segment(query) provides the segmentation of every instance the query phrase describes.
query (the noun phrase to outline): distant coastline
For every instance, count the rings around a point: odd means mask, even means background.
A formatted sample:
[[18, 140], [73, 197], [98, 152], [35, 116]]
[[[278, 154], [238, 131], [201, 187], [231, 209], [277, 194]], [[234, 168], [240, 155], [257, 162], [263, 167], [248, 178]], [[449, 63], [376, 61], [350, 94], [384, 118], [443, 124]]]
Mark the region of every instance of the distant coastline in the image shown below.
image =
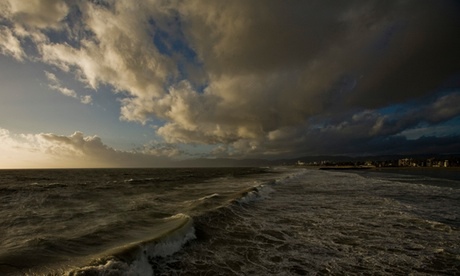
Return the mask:
[[460, 154], [452, 154], [450, 155], [436, 155], [406, 156], [376, 156], [358, 157], [336, 156], [329, 156], [307, 157], [300, 158], [293, 162], [295, 165], [304, 167], [325, 169], [326, 170], [352, 170], [375, 169], [428, 169], [432, 170], [443, 169], [452, 169], [456, 170], [460, 169]]
[[375, 167], [367, 166], [326, 166], [324, 167], [320, 167], [317, 169], [322, 170], [364, 170], [375, 169]]
[[434, 170], [432, 171], [441, 170], [450, 170], [454, 171], [459, 170], [460, 172], [460, 167], [363, 167], [355, 166], [357, 167], [349, 166], [324, 166], [326, 167], [318, 166], [304, 166], [309, 169], [328, 170], [378, 170], [376, 171], [385, 170]]
[[376, 167], [370, 166], [366, 167], [366, 166], [362, 167], [358, 166], [342, 166], [338, 165], [340, 166], [304, 166], [309, 169], [330, 170], [377, 170], [375, 171], [384, 170], [420, 170], [443, 171], [447, 170], [456, 171], [460, 171], [460, 167]]

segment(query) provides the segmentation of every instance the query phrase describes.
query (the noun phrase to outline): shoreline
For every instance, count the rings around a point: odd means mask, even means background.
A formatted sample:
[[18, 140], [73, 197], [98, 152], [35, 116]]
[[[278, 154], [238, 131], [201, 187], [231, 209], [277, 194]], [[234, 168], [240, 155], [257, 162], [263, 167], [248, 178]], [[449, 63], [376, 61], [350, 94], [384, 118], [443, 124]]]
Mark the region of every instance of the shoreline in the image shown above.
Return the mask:
[[326, 166], [324, 167], [320, 167], [317, 169], [322, 170], [369, 170], [374, 169], [374, 167], [370, 167], [362, 166], [364, 167], [358, 166]]
[[454, 171], [459, 170], [460, 172], [460, 167], [377, 167], [374, 169], [379, 170], [431, 170], [435, 171], [437, 170], [441, 171], [448, 170]]
[[299, 167], [308, 169], [327, 170], [371, 170], [375, 171], [384, 170], [419, 170], [442, 171], [460, 171], [460, 167], [385, 167], [365, 166], [299, 166]]

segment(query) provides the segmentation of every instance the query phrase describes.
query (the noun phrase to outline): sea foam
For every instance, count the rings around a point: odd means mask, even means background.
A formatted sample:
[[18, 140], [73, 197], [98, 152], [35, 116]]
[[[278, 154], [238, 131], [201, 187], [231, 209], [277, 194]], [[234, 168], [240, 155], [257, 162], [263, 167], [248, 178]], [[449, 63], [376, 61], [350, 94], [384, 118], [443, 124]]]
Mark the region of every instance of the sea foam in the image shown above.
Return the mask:
[[159, 227], [153, 237], [146, 240], [131, 243], [127, 245], [113, 249], [105, 253], [103, 257], [95, 259], [88, 265], [70, 271], [65, 274], [70, 276], [79, 275], [153, 275], [152, 260], [157, 257], [165, 257], [173, 254], [178, 251], [189, 241], [196, 238], [192, 218], [184, 214], [178, 214], [164, 220], [164, 224]]

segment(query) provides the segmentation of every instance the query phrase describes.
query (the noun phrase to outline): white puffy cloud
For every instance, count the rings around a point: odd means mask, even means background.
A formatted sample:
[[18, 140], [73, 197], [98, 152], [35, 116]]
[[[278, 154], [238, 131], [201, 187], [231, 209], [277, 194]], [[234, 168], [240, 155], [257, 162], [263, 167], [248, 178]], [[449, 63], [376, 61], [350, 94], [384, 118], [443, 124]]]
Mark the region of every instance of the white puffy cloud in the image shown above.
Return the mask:
[[4, 27], [0, 26], [0, 52], [5, 55], [9, 55], [20, 61], [24, 59], [25, 55], [25, 54], [17, 37], [13, 34], [11, 30]]
[[3, 54], [10, 55], [19, 60], [23, 60], [27, 56], [21, 43], [20, 39], [29, 38], [37, 43], [44, 43], [48, 41], [47, 36], [41, 31], [46, 29], [58, 30], [66, 27], [62, 22], [67, 14], [69, 9], [66, 3], [60, 0], [2, 0], [0, 3], [0, 22], [5, 24], [5, 26], [0, 26], [0, 49]]
[[58, 0], [5, 0], [1, 7], [2, 7], [2, 15], [10, 18], [15, 22], [26, 25], [29, 27], [40, 28], [58, 28], [62, 26], [60, 23], [68, 13], [68, 6], [64, 1]]
[[31, 136], [17, 135], [11, 133], [6, 129], [0, 128], [0, 152], [2, 153], [0, 156], [0, 166], [3, 168], [33, 168], [54, 167], [58, 167], [58, 162], [52, 158], [50, 158], [43, 153], [41, 145], [36, 141], [31, 141]]
[[60, 167], [145, 167], [168, 166], [172, 165], [172, 161], [168, 157], [176, 155], [172, 152], [177, 151], [172, 145], [168, 146], [157, 146], [157, 150], [154, 150], [152, 145], [146, 145], [143, 151], [120, 151], [104, 144], [100, 137], [96, 136], [86, 136], [81, 132], [76, 132], [68, 136], [50, 133], [30, 134], [12, 134], [6, 129], [0, 128], [0, 149], [2, 153], [0, 160], [0, 167], [5, 168]]
[[88, 3], [81, 3], [78, 7], [85, 16], [81, 18], [85, 28], [93, 34], [88, 38], [82, 38], [79, 49], [68, 44], [56, 43], [49, 43], [40, 45], [43, 60], [48, 63], [56, 65], [65, 70], [75, 68], [81, 79], [89, 84], [92, 88], [97, 89], [100, 83], [112, 85], [117, 91], [127, 91], [136, 97], [151, 101], [153, 97], [161, 96], [164, 92], [163, 87], [169, 74], [174, 74], [175, 68], [170, 60], [161, 55], [152, 42], [151, 32], [155, 32], [148, 25], [152, 10], [143, 4], [134, 4], [122, 1], [116, 1], [111, 9]]

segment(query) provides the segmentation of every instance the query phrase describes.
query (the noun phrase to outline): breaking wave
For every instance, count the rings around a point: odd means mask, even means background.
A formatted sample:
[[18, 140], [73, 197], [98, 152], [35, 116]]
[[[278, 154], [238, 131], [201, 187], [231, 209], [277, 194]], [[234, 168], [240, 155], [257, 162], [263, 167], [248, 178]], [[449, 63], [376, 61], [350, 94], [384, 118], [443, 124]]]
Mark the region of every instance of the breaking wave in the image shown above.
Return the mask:
[[69, 276], [78, 275], [153, 275], [152, 260], [156, 257], [165, 257], [173, 254], [181, 249], [188, 241], [196, 238], [192, 218], [184, 214], [178, 214], [164, 220], [160, 228], [155, 230], [155, 235], [148, 239], [135, 242], [119, 247], [115, 248], [103, 253], [101, 257], [93, 259], [89, 264], [82, 267], [73, 269], [64, 274]]
[[[155, 275], [155, 267], [160, 266], [163, 259], [179, 251], [189, 242], [197, 238], [203, 238], [209, 231], [204, 229], [211, 227], [209, 225], [226, 225], [228, 221], [224, 224], [221, 222], [234, 219], [234, 208], [248, 207], [252, 203], [268, 198], [274, 190], [270, 187], [299, 176], [298, 170], [297, 172], [276, 180], [257, 181], [253, 187], [244, 190], [238, 193], [234, 194], [228, 202], [193, 217], [181, 213], [164, 219], [155, 230], [154, 236], [111, 249], [106, 251], [89, 261], [86, 265], [71, 269], [62, 274], [71, 276], [82, 275]], [[221, 199], [221, 195], [217, 193], [213, 193], [189, 202], [188, 206], [191, 210], [197, 207], [213, 203], [217, 200]]]

